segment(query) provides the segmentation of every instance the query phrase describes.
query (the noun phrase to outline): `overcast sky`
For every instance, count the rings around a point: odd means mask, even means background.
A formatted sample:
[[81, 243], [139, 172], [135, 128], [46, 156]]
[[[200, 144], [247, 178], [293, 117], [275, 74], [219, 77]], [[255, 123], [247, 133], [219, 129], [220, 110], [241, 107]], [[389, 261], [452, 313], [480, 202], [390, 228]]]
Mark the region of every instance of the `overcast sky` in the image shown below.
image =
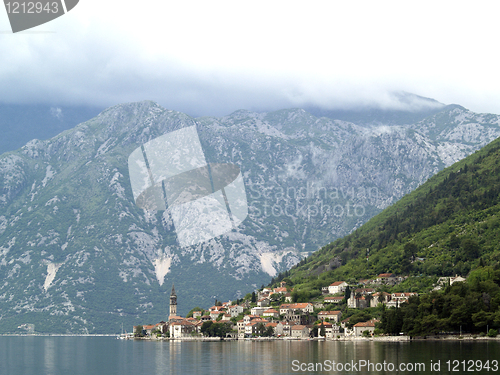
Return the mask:
[[457, 103], [474, 111], [500, 114], [499, 27], [500, 2], [420, 1], [332, 1], [310, 2], [278, 1], [152, 1], [80, 0], [79, 4], [67, 14], [51, 22], [20, 33], [12, 34], [5, 9], [0, 9], [0, 103], [94, 104], [104, 106], [148, 99], [155, 100], [165, 107], [195, 115], [226, 115], [237, 109], [266, 110], [316, 104], [330, 109], [364, 105], [398, 107], [390, 92], [404, 91], [435, 99], [446, 104]]

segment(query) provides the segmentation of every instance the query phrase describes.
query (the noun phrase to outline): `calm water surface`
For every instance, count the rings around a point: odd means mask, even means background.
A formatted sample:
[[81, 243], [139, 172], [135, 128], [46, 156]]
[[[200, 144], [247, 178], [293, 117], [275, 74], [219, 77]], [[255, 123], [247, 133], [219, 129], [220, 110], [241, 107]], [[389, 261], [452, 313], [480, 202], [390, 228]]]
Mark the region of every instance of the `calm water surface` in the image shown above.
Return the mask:
[[[427, 341], [398, 343], [380, 342], [333, 342], [277, 341], [199, 342], [159, 342], [124, 340], [117, 340], [113, 337], [0, 337], [0, 375], [32, 374], [36, 375], [79, 374], [105, 375], [116, 374], [132, 375], [149, 374], [295, 374], [299, 373], [352, 374], [414, 374], [460, 374], [465, 373], [488, 374], [500, 374], [500, 368], [478, 371], [478, 366], [492, 360], [500, 361], [500, 342], [443, 342]], [[410, 371], [379, 371], [375, 368], [356, 368], [352, 371], [329, 371], [333, 361], [344, 365], [366, 363], [381, 367], [385, 361], [387, 370], [390, 363], [396, 367], [401, 364], [408, 366], [421, 363], [426, 367]], [[450, 362], [450, 372], [446, 361], [468, 361], [474, 360], [474, 366], [470, 366], [472, 362], [465, 362], [467, 372], [463, 370], [464, 363]], [[306, 371], [315, 365], [318, 371]], [[440, 372], [435, 365], [440, 363]]]

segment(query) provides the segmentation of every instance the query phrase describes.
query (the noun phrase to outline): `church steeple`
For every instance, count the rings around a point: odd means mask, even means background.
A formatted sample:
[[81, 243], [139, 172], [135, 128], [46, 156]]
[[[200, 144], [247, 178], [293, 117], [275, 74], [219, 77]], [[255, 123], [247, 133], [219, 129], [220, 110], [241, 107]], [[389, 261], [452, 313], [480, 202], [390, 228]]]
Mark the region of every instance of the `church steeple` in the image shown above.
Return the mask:
[[169, 318], [174, 317], [172, 316], [177, 316], [177, 298], [174, 286], [173, 284], [172, 287], [170, 298], [170, 303]]

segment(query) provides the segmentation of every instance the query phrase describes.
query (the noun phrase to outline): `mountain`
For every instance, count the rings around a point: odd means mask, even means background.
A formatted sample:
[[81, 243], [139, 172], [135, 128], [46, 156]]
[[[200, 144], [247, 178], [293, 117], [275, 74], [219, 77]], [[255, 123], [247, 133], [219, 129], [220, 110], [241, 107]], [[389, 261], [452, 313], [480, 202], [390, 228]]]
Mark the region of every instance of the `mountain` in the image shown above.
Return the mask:
[[[429, 177], [487, 144], [500, 135], [500, 116], [476, 114], [458, 106], [447, 107], [415, 123], [396, 125], [375, 124], [362, 121], [358, 124], [324, 117], [318, 118], [302, 109], [291, 109], [265, 113], [257, 113], [241, 110], [220, 118], [207, 117], [195, 118], [164, 108], [153, 102], [147, 101], [115, 106], [104, 111], [96, 117], [45, 141], [33, 140], [18, 150], [0, 156], [0, 276], [3, 280], [0, 290], [0, 332], [15, 332], [17, 326], [27, 323], [35, 324], [37, 332], [119, 332], [122, 324], [153, 323], [167, 318], [170, 287], [175, 283], [179, 313], [184, 314], [193, 307], [211, 305], [214, 300], [236, 299], [286, 270], [327, 243], [346, 235], [426, 181]], [[129, 169], [129, 156], [134, 152], [149, 153], [144, 145], [167, 134], [195, 126], [207, 162], [221, 165], [228, 163], [240, 166], [248, 203], [248, 217], [235, 229], [202, 243], [181, 247], [172, 211], [145, 211], [135, 204]]]
[[0, 139], [0, 154], [8, 151], [12, 151], [21, 147], [34, 138], [41, 139], [48, 139], [55, 136], [61, 132], [72, 128], [79, 124], [96, 116], [104, 109], [91, 106], [41, 105], [5, 104], [0, 104], [0, 133], [3, 135]]
[[[428, 181], [376, 216], [349, 235], [335, 241], [303, 260], [286, 274], [302, 290], [311, 291], [338, 279], [356, 280], [373, 277], [386, 272], [417, 277], [424, 276], [466, 276], [473, 270], [477, 270], [474, 277], [491, 271], [500, 269], [500, 219], [500, 138], [480, 150], [431, 177]], [[489, 274], [480, 281], [491, 280]]]

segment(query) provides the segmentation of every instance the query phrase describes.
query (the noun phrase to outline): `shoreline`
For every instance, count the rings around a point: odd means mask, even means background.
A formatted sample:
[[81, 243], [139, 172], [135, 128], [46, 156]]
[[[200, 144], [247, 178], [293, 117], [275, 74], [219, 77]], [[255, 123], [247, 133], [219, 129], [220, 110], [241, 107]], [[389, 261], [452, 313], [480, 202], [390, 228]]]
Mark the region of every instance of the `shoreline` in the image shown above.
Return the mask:
[[[241, 338], [199, 337], [168, 338], [166, 337], [127, 337], [122, 339], [130, 340], [186, 342], [199, 341], [213, 342], [224, 341], [254, 341], [258, 342], [263, 341], [291, 341], [346, 342], [350, 341], [395, 342], [428, 341], [456, 341], [460, 342], [467, 341], [500, 341], [500, 335], [496, 337], [492, 337], [475, 335], [464, 335], [460, 336], [450, 335], [431, 335], [427, 336], [414, 337], [406, 336], [391, 336], [361, 337], [350, 336], [338, 338], [311, 338], [285, 337], [263, 337]], [[120, 338], [120, 334], [0, 334], [0, 337], [111, 337]]]
[[152, 338], [148, 337], [140, 338], [128, 338], [128, 340], [162, 341], [182, 342], [203, 341], [238, 341], [242, 342], [249, 341], [254, 341], [258, 342], [265, 341], [295, 341], [342, 342], [356, 341], [377, 342], [400, 342], [423, 341], [455, 341], [459, 342], [468, 341], [500, 341], [500, 336], [494, 337], [468, 335], [459, 337], [455, 336], [429, 336], [421, 337], [399, 336], [380, 336], [367, 338], [365, 337], [347, 337], [330, 339], [318, 338], [276, 337], [235, 338], [203, 337], [166, 338]]
[[49, 333], [36, 333], [32, 334], [0, 334], [0, 337], [115, 337], [119, 335], [120, 334], [69, 334]]

